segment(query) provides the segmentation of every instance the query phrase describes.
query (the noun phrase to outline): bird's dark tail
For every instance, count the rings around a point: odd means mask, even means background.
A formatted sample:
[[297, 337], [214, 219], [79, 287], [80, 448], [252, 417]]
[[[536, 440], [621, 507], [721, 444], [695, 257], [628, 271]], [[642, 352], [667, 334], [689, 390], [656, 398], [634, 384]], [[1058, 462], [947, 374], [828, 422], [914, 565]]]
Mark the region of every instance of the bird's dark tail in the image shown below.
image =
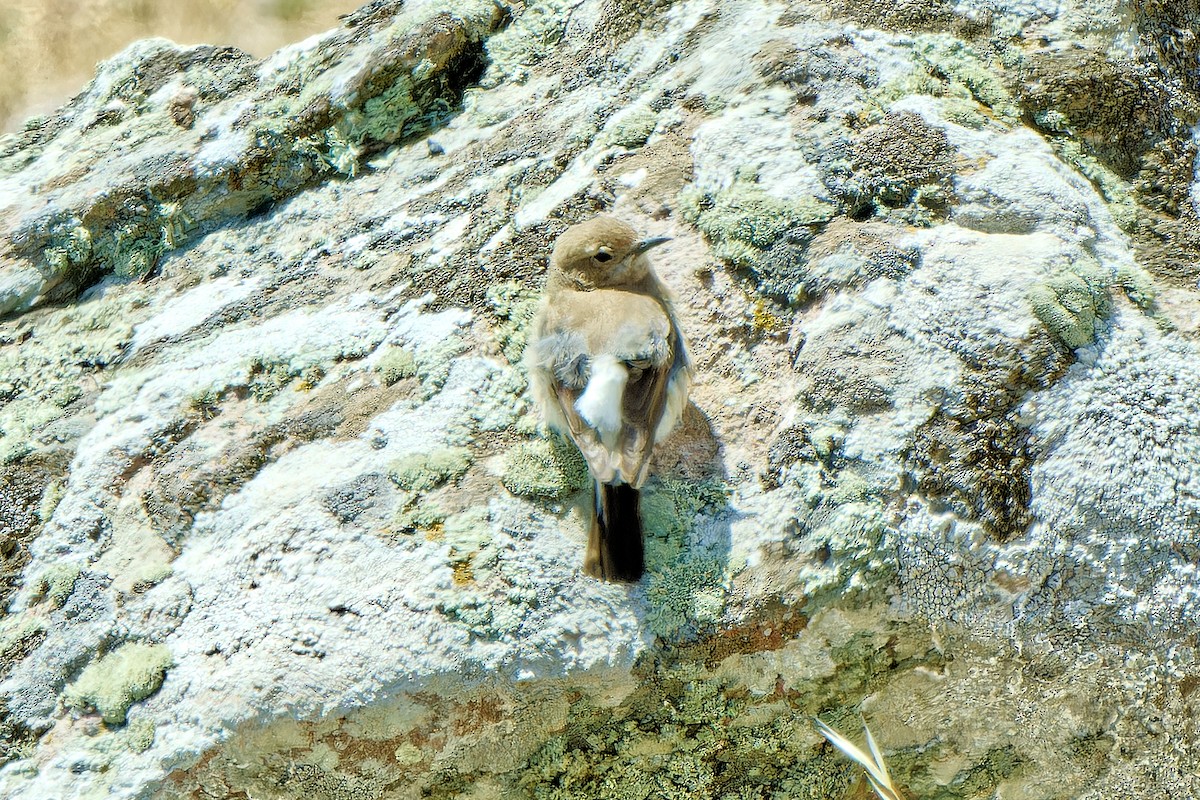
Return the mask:
[[603, 580], [627, 582], [635, 582], [641, 578], [644, 568], [643, 545], [639, 503], [640, 491], [629, 484], [603, 484], [597, 481], [595, 485], [595, 508], [584, 566], [584, 573]]

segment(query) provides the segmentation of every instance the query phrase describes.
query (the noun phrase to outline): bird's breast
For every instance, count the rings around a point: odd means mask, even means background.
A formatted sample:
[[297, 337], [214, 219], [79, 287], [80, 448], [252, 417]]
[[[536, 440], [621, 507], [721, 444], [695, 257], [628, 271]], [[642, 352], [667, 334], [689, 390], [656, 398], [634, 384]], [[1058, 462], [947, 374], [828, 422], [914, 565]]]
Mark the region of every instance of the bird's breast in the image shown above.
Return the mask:
[[669, 350], [670, 320], [662, 304], [649, 295], [618, 290], [595, 290], [588, 292], [561, 292], [548, 305], [547, 333], [573, 332], [583, 339], [590, 354], [612, 354], [624, 360], [638, 360], [648, 358], [657, 363], [665, 350]]

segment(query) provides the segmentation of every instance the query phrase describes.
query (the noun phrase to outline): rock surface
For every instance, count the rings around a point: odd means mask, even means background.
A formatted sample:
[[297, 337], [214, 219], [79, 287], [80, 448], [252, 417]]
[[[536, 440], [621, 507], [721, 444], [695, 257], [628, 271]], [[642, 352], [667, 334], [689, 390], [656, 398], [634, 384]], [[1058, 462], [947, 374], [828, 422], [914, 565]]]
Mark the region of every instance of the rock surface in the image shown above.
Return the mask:
[[[918, 797], [1155, 797], [1196, 795], [1200, 520], [1200, 337], [1194, 128], [1199, 121], [1195, 3], [935, 0], [771, 4], [760, 1], [448, 3], [367, 4], [337, 29], [256, 61], [234, 50], [140, 41], [106, 63], [75, 101], [0, 143], [0, 593], [0, 794], [25, 798], [857, 797], [860, 777], [810, 726], [814, 713], [848, 731], [867, 718], [898, 781]], [[525, 396], [519, 357], [550, 243], [565, 226], [604, 209], [672, 242], [654, 254], [675, 293], [700, 377], [682, 429], [659, 452], [645, 500], [648, 576], [632, 588], [582, 578], [584, 478], [572, 449], [542, 435]]]

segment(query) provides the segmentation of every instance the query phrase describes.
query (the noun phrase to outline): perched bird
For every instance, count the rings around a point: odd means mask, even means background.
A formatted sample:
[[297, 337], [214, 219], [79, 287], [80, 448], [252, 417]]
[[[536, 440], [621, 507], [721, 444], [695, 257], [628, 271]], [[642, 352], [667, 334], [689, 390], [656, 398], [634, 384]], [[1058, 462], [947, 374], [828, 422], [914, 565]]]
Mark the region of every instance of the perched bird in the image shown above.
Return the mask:
[[639, 238], [631, 226], [610, 216], [600, 216], [568, 228], [558, 239], [552, 251], [543, 300], [535, 318], [525, 358], [532, 392], [549, 426], [566, 434], [578, 446], [594, 479], [594, 502], [584, 572], [603, 580], [637, 581], [644, 571], [639, 492], [647, 477], [654, 444], [667, 436], [679, 422], [686, 403], [692, 370], [667, 289], [655, 274], [645, 253], [667, 238]]

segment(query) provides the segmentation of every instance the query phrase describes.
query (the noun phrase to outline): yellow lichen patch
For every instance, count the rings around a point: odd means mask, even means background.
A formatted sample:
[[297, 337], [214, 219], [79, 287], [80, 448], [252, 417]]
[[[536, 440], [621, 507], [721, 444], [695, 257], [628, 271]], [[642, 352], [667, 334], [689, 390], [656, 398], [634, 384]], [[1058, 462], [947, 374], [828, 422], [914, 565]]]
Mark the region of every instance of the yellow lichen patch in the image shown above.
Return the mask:
[[753, 325], [756, 330], [771, 335], [787, 332], [789, 327], [788, 321], [772, 312], [765, 300], [760, 299], [755, 302], [753, 309]]
[[454, 584], [457, 586], [466, 586], [474, 582], [475, 578], [470, 557], [459, 560], [453, 561], [451, 565]]

